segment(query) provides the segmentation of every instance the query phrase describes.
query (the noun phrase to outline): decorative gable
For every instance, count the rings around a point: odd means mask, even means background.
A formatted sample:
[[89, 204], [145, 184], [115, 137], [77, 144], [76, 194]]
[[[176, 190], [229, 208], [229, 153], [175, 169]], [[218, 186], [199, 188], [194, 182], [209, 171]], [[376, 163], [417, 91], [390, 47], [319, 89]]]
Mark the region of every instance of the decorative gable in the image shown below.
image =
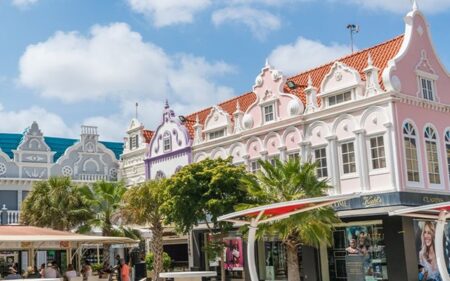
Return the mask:
[[227, 135], [231, 133], [232, 129], [232, 124], [231, 120], [230, 115], [221, 108], [222, 107], [217, 106], [213, 106], [211, 109], [210, 113], [208, 115], [205, 120], [204, 131], [207, 134], [216, 131], [224, 130], [224, 135]]
[[[358, 71], [353, 68], [348, 66], [342, 62], [336, 61], [333, 65], [328, 73], [324, 78], [321, 83], [320, 87], [321, 91], [319, 95], [321, 97], [334, 93], [338, 91], [344, 91], [361, 85], [361, 78]], [[358, 93], [361, 94], [361, 92]]]
[[42, 131], [39, 128], [38, 124], [34, 121], [30, 127], [26, 129], [22, 140], [17, 149], [19, 150], [26, 151], [46, 151], [44, 152], [51, 151], [49, 147], [45, 142]]
[[252, 91], [256, 94], [256, 100], [247, 110], [243, 118], [243, 123], [244, 129], [249, 129], [261, 126], [274, 121], [279, 121], [303, 113], [303, 105], [300, 100], [296, 96], [282, 92], [286, 79], [281, 72], [273, 68], [266, 62], [265, 66], [257, 77]]

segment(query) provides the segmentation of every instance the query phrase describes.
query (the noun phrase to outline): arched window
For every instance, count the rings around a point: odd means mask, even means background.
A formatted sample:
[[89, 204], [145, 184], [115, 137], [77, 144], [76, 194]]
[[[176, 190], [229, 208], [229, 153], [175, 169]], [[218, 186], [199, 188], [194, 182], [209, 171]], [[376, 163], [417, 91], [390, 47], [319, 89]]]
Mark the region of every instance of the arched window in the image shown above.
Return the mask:
[[419, 165], [417, 147], [417, 136], [416, 131], [414, 127], [411, 123], [405, 123], [403, 127], [403, 135], [405, 154], [406, 165], [407, 179], [410, 182], [415, 182], [420, 183], [419, 169]]
[[428, 172], [428, 176], [430, 184], [440, 184], [441, 182], [440, 177], [440, 173], [438, 153], [437, 139], [435, 130], [431, 126], [426, 127], [424, 132], [426, 152]]
[[449, 180], [450, 178], [450, 129], [448, 129], [445, 134], [445, 144], [446, 148], [447, 162], [448, 168]]
[[170, 132], [165, 132], [163, 136], [163, 151], [166, 152], [171, 151], [171, 137]]
[[159, 180], [157, 179], [163, 179], [165, 178], [165, 174], [161, 171], [157, 171], [155, 178], [155, 179]]

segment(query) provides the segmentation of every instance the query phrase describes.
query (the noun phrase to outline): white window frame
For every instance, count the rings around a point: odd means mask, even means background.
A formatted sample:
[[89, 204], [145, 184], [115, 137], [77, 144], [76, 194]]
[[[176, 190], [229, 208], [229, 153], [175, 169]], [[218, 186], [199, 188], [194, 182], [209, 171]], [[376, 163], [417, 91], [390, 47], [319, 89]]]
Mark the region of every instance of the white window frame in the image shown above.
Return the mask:
[[[424, 179], [423, 180], [423, 175], [421, 172], [423, 171], [422, 167], [421, 146], [420, 137], [418, 133], [418, 128], [415, 123], [411, 120], [405, 120], [402, 125], [401, 130], [401, 137], [403, 158], [404, 168], [404, 174], [406, 185], [409, 187], [423, 187]], [[413, 181], [409, 181], [408, 176], [405, 141], [405, 136], [410, 138], [414, 138], [415, 139], [417, 159], [418, 165], [419, 181], [417, 182]], [[408, 122], [413, 128], [415, 132], [415, 136], [411, 135], [405, 135], [404, 131], [404, 127]]]
[[[348, 179], [358, 177], [359, 170], [358, 163], [358, 158], [359, 156], [357, 152], [356, 141], [356, 139], [352, 138], [349, 139], [341, 140], [338, 143], [339, 165], [340, 175], [341, 180], [342, 179]], [[355, 172], [351, 173], [344, 173], [343, 157], [342, 150], [342, 144], [353, 143], [353, 146], [354, 150], [353, 150], [355, 157]]]
[[445, 153], [447, 160], [447, 169], [449, 184], [450, 182], [450, 145], [450, 128], [448, 128], [445, 130], [444, 137]]
[[271, 164], [273, 167], [275, 163], [275, 159], [281, 160], [280, 155], [281, 154], [272, 154], [274, 155], [269, 155], [267, 158], [267, 159]]
[[[417, 96], [422, 99], [433, 102], [439, 102], [438, 94], [436, 84], [438, 77], [436, 74], [428, 73], [420, 70], [416, 70], [417, 79], [418, 91]], [[422, 84], [422, 79], [429, 80], [431, 83], [432, 94], [433, 98], [432, 100], [424, 98], [424, 96]]]
[[286, 160], [289, 160], [295, 157], [300, 161], [300, 152], [299, 150], [295, 150], [293, 151], [287, 151], [286, 154]]
[[[275, 122], [278, 120], [277, 101], [276, 99], [271, 99], [269, 100], [264, 102], [259, 105], [260, 106], [261, 114], [261, 121], [263, 125], [266, 124], [270, 124]], [[273, 116], [273, 120], [269, 121], [266, 121], [265, 116], [266, 116], [265, 112], [265, 108], [269, 106], [272, 106], [273, 112], [272, 111]]]
[[[369, 170], [369, 174], [372, 175], [389, 172], [389, 170], [390, 164], [388, 160], [389, 158], [388, 144], [386, 142], [386, 136], [385, 132], [381, 132], [383, 133], [375, 133], [366, 135], [366, 145], [367, 153], [368, 157], [367, 158]], [[382, 137], [383, 141], [385, 167], [381, 168], [374, 168], [373, 166], [372, 151], [371, 143], [371, 139], [376, 138], [380, 138], [378, 137]]]
[[[353, 102], [353, 95], [352, 90], [347, 90], [349, 91], [344, 91], [330, 95], [326, 98], [328, 107], [333, 107], [351, 102], [352, 100]], [[337, 102], [337, 97], [342, 95], [342, 100], [341, 102]], [[330, 104], [330, 99], [333, 98], [335, 99], [335, 103], [334, 104]], [[349, 100], [345, 100], [345, 95], [348, 94], [350, 98]]]
[[[276, 121], [275, 112], [275, 104], [273, 103], [268, 103], [270, 104], [262, 105], [263, 113], [263, 122], [264, 124], [271, 123], [275, 121]], [[272, 108], [272, 112], [268, 113], [266, 112], [266, 108], [268, 108], [270, 107]], [[266, 120], [266, 118], [270, 113], [272, 116], [272, 120]]]
[[[253, 159], [249, 160], [248, 169], [249, 172], [255, 174], [258, 172], [256, 171], [261, 171], [261, 167], [258, 162], [261, 159], [255, 158], [257, 159]], [[257, 169], [252, 169], [255, 167], [253, 166], [254, 164], [256, 168], [257, 166]]]
[[[444, 184], [442, 172], [442, 166], [440, 145], [438, 132], [432, 124], [428, 123], [424, 126], [423, 132], [422, 130], [423, 136], [423, 143], [425, 151], [426, 169], [426, 173], [428, 181], [428, 184], [433, 188], [443, 188]], [[427, 141], [430, 141], [435, 142], [436, 149], [437, 161], [439, 176], [439, 183], [431, 183], [429, 176], [429, 163], [427, 145]], [[426, 134], [427, 127], [433, 130], [435, 135], [435, 139], [427, 139]]]
[[325, 155], [326, 167], [327, 176], [321, 177], [318, 176], [317, 169], [316, 170], [316, 174], [320, 180], [321, 179], [330, 178], [330, 173], [329, 160], [329, 156], [328, 149], [327, 145], [321, 145], [323, 146], [312, 147], [311, 150], [311, 155], [314, 162], [316, 162], [317, 161], [315, 152], [318, 150], [324, 149], [325, 151]]
[[[224, 128], [220, 128], [222, 129], [212, 130], [208, 132], [207, 131], [208, 140], [214, 140], [225, 137], [226, 135], [226, 129]], [[219, 134], [222, 133], [222, 135], [218, 136], [214, 136], [217, 134]], [[213, 135], [213, 137], [210, 136]]]
[[[172, 151], [172, 144], [170, 132], [166, 132], [168, 131], [164, 132], [162, 140], [163, 152], [168, 152]], [[166, 150], [166, 141], [168, 141], [169, 146]]]

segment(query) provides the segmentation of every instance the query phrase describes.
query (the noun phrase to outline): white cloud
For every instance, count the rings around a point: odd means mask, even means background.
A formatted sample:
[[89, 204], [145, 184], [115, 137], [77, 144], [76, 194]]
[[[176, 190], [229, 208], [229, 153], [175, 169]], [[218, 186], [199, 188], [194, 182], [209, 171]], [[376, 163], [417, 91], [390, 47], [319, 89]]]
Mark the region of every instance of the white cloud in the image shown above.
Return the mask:
[[56, 114], [47, 111], [47, 110], [37, 106], [34, 106], [28, 109], [16, 111], [7, 111], [0, 103], [0, 121], [0, 132], [9, 132], [13, 133], [22, 132], [35, 121], [38, 123], [40, 128], [46, 136], [56, 136], [77, 137], [79, 130], [77, 131], [71, 128], [65, 123], [61, 117]]
[[161, 1], [149, 0], [126, 0], [133, 11], [140, 13], [151, 19], [156, 27], [162, 27], [176, 24], [193, 22], [195, 14], [207, 8], [212, 2], [211, 0], [165, 0]]
[[58, 32], [45, 41], [28, 46], [20, 60], [18, 84], [34, 91], [42, 97], [82, 106], [82, 102], [108, 101], [119, 104], [120, 110], [112, 116], [96, 116], [86, 117], [82, 124], [98, 126], [103, 139], [122, 140], [128, 122], [134, 115], [134, 102], [138, 100], [146, 127], [153, 129], [160, 123], [163, 99], [167, 98], [175, 109], [177, 114], [187, 114], [231, 97], [235, 94], [232, 89], [214, 82], [219, 76], [235, 72], [233, 67], [222, 61], [208, 61], [204, 58], [182, 53], [169, 55], [161, 48], [149, 42], [144, 42], [139, 33], [133, 32], [127, 24], [117, 23], [106, 26], [94, 26], [88, 36], [75, 32]]
[[[176, 99], [180, 99], [199, 106], [210, 104], [231, 96], [232, 90], [212, 82], [215, 77], [232, 72], [233, 68], [223, 62], [209, 62], [202, 58], [184, 54], [168, 55], [164, 50], [149, 42], [143, 42], [140, 34], [130, 30], [129, 26], [123, 23], [117, 23], [107, 26], [96, 26], [92, 28], [90, 36], [84, 36], [75, 32], [66, 33], [58, 32], [46, 41], [29, 46], [20, 60], [20, 69], [19, 84], [34, 90], [44, 97], [58, 99], [69, 103], [89, 100], [114, 99], [138, 99], [142, 97], [159, 100], [163, 96]], [[192, 97], [198, 97], [197, 101], [193, 101]]]
[[[412, 9], [412, 5], [410, 0], [379, 0], [375, 1], [359, 0], [345, 0], [347, 3], [356, 4], [361, 7], [374, 10], [385, 10], [391, 12], [402, 14], [406, 13]], [[427, 13], [437, 13], [442, 12], [450, 8], [450, 0], [422, 0], [424, 1], [417, 0], [417, 2], [419, 9]]]
[[273, 66], [287, 74], [294, 74], [315, 67], [333, 60], [350, 53], [349, 46], [333, 43], [330, 45], [325, 45], [318, 41], [307, 39], [303, 37], [299, 37], [295, 43], [276, 47], [269, 56], [269, 61]]
[[213, 13], [212, 18], [213, 23], [217, 26], [221, 25], [225, 23], [229, 23], [242, 24], [248, 27], [256, 38], [262, 40], [266, 37], [268, 33], [278, 29], [281, 27], [281, 22], [279, 18], [271, 13], [265, 10], [258, 9], [252, 8], [245, 6], [234, 6], [232, 7], [228, 7], [218, 10]]
[[22, 8], [26, 8], [38, 2], [38, 0], [12, 0], [12, 4], [17, 7]]

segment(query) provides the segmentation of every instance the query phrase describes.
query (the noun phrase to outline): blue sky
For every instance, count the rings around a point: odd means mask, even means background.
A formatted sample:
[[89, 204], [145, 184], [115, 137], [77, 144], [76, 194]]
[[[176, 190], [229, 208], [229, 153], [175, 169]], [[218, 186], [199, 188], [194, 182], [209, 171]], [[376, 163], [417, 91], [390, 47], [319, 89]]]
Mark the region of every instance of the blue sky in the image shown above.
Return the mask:
[[[355, 37], [356, 48], [361, 49], [390, 39], [404, 32], [403, 17], [412, 6], [409, 0], [208, 0], [0, 0], [0, 132], [21, 132], [36, 119], [47, 136], [78, 137], [80, 124], [98, 125], [102, 140], [121, 140], [135, 111], [134, 103], [139, 102], [139, 120], [151, 130], [159, 123], [164, 100], [167, 98], [177, 114], [187, 114], [251, 90], [255, 78], [268, 57], [270, 63], [288, 75], [293, 74], [349, 53], [349, 35], [346, 25], [352, 23], [360, 25], [360, 32]], [[418, 0], [419, 7], [428, 19], [436, 49], [444, 64], [450, 69], [450, 40], [447, 33], [450, 22], [450, 0]]]

